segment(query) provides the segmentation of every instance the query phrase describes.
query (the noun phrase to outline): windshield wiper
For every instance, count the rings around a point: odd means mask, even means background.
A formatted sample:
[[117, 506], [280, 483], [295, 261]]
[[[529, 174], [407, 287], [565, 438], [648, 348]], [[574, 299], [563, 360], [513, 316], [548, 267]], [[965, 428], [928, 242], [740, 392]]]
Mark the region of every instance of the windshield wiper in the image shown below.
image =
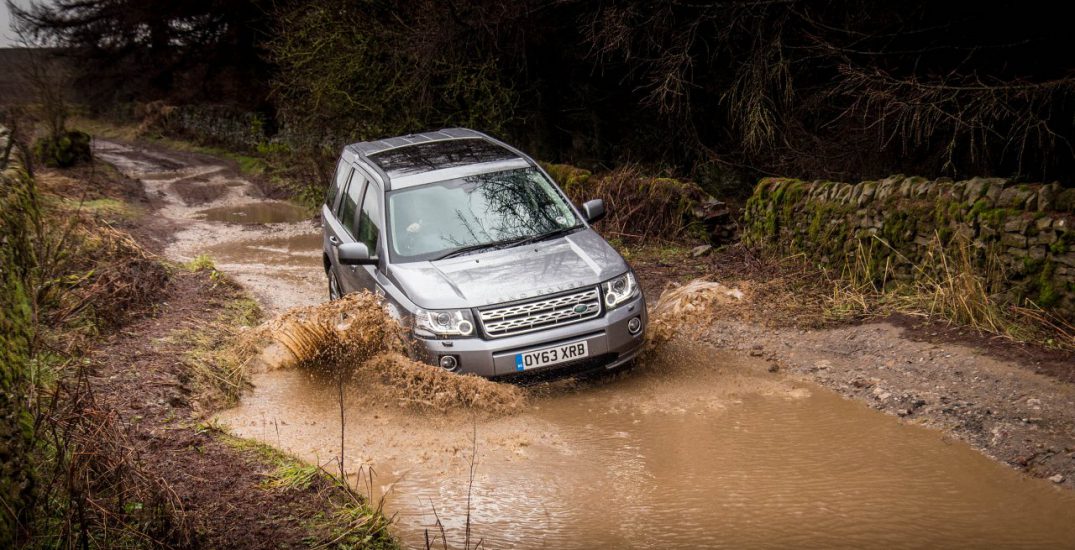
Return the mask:
[[545, 233], [523, 238], [512, 242], [510, 246], [521, 246], [532, 243], [551, 239], [570, 233], [583, 227], [580, 223], [572, 226], [555, 230]]
[[517, 239], [508, 239], [504, 240], [496, 241], [485, 243], [465, 246], [454, 249], [434, 259], [434, 261], [459, 256], [467, 253], [481, 250], [498, 248], [511, 245], [515, 243]]
[[531, 243], [549, 239], [574, 231], [582, 227], [582, 225], [575, 225], [570, 227], [564, 228], [541, 234], [525, 237], [513, 239], [508, 239], [480, 244], [470, 245], [454, 249], [441, 256], [437, 257], [432, 261], [446, 259], [481, 250], [503, 248], [526, 245]]

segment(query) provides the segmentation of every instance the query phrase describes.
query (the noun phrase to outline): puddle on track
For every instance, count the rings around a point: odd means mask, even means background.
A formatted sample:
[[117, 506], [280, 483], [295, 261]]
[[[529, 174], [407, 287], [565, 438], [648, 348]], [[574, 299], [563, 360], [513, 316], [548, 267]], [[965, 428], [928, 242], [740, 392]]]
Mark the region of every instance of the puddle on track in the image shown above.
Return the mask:
[[287, 223], [303, 221], [312, 218], [311, 212], [307, 209], [300, 206], [283, 202], [264, 201], [233, 206], [225, 206], [210, 208], [198, 211], [196, 215], [205, 220], [241, 224], [254, 224]]
[[[524, 414], [477, 420], [460, 413], [441, 416], [416, 415], [364, 399], [360, 388], [350, 388], [346, 405], [346, 459], [350, 467], [373, 466], [377, 490], [387, 492], [386, 510], [396, 515], [397, 530], [406, 545], [423, 547], [423, 530], [434, 525], [433, 506], [446, 525], [452, 545], [462, 545], [473, 433], [476, 437], [477, 461], [471, 508], [475, 534], [489, 547], [838, 547], [1070, 547], [1075, 539], [1075, 495], [1022, 475], [937, 432], [899, 422], [817, 386], [769, 374], [762, 362], [707, 348], [690, 348], [678, 343], [668, 348], [664, 362], [613, 379], [549, 389], [534, 398]], [[254, 376], [255, 389], [235, 408], [219, 416], [239, 436], [256, 438], [327, 467], [339, 453], [339, 410], [334, 387], [299, 370], [280, 370]]]
[[[327, 292], [327, 285], [320, 259], [321, 241], [320, 231], [311, 212], [300, 206], [280, 201], [266, 200], [260, 190], [251, 182], [233, 174], [224, 164], [207, 157], [155, 150], [103, 140], [95, 140], [95, 154], [114, 165], [124, 174], [142, 180], [148, 195], [160, 200], [161, 206], [154, 215], [171, 224], [172, 239], [165, 248], [164, 255], [175, 262], [188, 262], [203, 254], [209, 254], [217, 267], [247, 288], [270, 315], [293, 307], [320, 303]], [[200, 203], [199, 197], [209, 202], [192, 207], [191, 202]], [[270, 224], [251, 228], [250, 224]]]
[[[319, 232], [285, 236], [274, 236], [226, 242], [206, 248], [205, 251], [219, 264], [237, 264], [250, 265], [263, 264], [276, 266], [311, 267], [322, 271], [322, 236]], [[317, 274], [323, 278], [323, 274], [318, 270]]]

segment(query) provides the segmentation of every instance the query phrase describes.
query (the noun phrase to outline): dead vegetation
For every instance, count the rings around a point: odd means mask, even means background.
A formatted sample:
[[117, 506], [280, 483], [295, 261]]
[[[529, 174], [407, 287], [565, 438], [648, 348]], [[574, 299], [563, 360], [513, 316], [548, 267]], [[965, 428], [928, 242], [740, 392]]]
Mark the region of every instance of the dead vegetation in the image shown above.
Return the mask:
[[[914, 276], [910, 282], [895, 282], [890, 264], [876, 265], [868, 260], [872, 254], [862, 243], [846, 262], [842, 272], [830, 279], [832, 293], [825, 312], [835, 318], [876, 318], [896, 313], [942, 321], [949, 324], [968, 327], [981, 334], [994, 335], [1017, 343], [1035, 343], [1062, 349], [1075, 349], [1075, 326], [1047, 311], [1030, 304], [1026, 306], [1011, 305], [988, 291], [985, 281], [974, 264], [977, 252], [968, 242], [943, 245], [935, 234], [923, 261], [913, 264]], [[1004, 269], [995, 258], [987, 258], [989, 277], [1004, 277]], [[889, 246], [878, 238], [868, 246]]]
[[183, 505], [163, 480], [147, 472], [140, 463], [138, 453], [116, 413], [98, 404], [82, 369], [74, 375], [59, 381], [38, 401], [34, 423], [34, 439], [40, 443], [35, 457], [37, 500], [44, 505], [32, 512], [30, 520], [35, 534], [29, 546], [45, 548], [78, 547], [83, 548], [183, 546], [190, 544], [194, 536], [193, 528], [185, 520]]
[[599, 198], [605, 200], [607, 217], [597, 225], [606, 237], [628, 240], [635, 242], [695, 243], [704, 241], [712, 228], [707, 226], [706, 217], [712, 199], [697, 184], [669, 177], [654, 176], [640, 165], [628, 164], [606, 173], [592, 176], [589, 171], [566, 165], [545, 164], [545, 167], [574, 203], [580, 204], [591, 199]]

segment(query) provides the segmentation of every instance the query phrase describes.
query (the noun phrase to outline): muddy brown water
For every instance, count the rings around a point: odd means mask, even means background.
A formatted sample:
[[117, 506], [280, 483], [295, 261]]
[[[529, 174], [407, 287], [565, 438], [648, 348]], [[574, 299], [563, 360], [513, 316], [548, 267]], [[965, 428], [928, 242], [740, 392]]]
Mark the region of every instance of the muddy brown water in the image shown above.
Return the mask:
[[306, 208], [285, 202], [271, 201], [266, 201], [233, 206], [225, 206], [209, 208], [197, 212], [198, 216], [208, 221], [213, 221], [243, 224], [254, 224], [287, 223], [303, 221], [312, 217], [311, 212]]
[[[469, 490], [473, 533], [490, 548], [723, 547], [1071, 547], [1075, 544], [1075, 495], [1022, 475], [937, 432], [903, 423], [814, 385], [768, 373], [763, 363], [733, 354], [678, 342], [668, 347], [659, 362], [615, 378], [540, 388], [525, 413], [499, 418], [472, 418], [463, 414], [417, 415], [364, 397], [361, 386], [347, 388], [344, 457], [350, 471], [373, 467], [375, 494], [384, 495], [404, 544], [420, 547], [439, 514], [455, 547], [462, 544]], [[329, 468], [340, 452], [340, 412], [334, 387], [299, 370], [280, 370], [257, 375], [253, 392], [218, 418], [238, 435], [258, 439]], [[470, 483], [470, 457], [475, 456], [474, 483]]]
[[219, 264], [263, 265], [277, 267], [285, 266], [322, 268], [322, 235], [317, 233], [294, 235], [259, 237], [225, 242], [208, 247], [204, 250]]

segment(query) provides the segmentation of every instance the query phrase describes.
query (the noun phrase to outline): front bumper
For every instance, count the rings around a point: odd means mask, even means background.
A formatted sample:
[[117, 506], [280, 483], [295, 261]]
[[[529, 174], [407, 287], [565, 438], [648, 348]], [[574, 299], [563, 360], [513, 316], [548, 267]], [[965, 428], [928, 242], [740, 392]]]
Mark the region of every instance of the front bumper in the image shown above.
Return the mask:
[[[475, 374], [486, 377], [498, 377], [517, 373], [515, 359], [516, 354], [566, 343], [586, 340], [589, 352], [588, 357], [579, 361], [558, 364], [524, 371], [528, 373], [535, 372], [545, 372], [576, 367], [581, 363], [597, 368], [611, 369], [624, 365], [636, 357], [641, 351], [648, 323], [644, 298], [641, 294], [636, 299], [593, 319], [573, 324], [541, 331], [496, 339], [469, 338], [463, 339], [418, 339], [416, 343], [417, 351], [426, 362], [437, 365], [441, 356], [455, 355], [459, 363], [459, 372]], [[629, 320], [639, 316], [644, 324], [642, 330], [636, 335], [630, 334], [627, 327]]]

